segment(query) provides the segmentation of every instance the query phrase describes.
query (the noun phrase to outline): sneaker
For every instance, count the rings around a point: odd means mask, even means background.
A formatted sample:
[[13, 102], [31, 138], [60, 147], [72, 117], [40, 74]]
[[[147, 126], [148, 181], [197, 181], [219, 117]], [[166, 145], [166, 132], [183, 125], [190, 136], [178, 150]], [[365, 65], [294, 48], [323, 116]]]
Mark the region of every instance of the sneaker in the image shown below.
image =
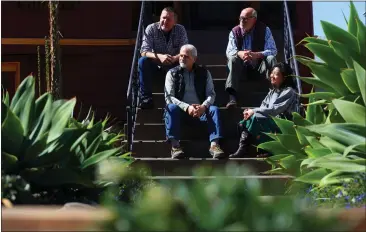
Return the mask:
[[152, 98], [146, 98], [142, 100], [141, 99], [140, 106], [138, 106], [142, 109], [150, 109], [154, 108], [154, 104], [153, 103]]
[[223, 150], [217, 145], [213, 146], [211, 146], [209, 150], [210, 154], [214, 157], [212, 158], [222, 158], [226, 157], [226, 156]]
[[172, 147], [171, 152], [171, 156], [173, 159], [177, 159], [184, 158], [184, 152], [181, 147]]

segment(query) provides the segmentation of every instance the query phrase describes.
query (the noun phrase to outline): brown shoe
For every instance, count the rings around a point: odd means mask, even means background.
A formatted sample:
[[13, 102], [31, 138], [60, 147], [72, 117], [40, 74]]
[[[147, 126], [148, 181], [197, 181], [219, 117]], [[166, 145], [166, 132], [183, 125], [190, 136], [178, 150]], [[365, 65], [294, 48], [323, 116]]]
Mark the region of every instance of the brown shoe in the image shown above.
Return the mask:
[[222, 158], [226, 157], [225, 153], [224, 152], [220, 147], [221, 146], [215, 145], [213, 146], [211, 146], [209, 150], [210, 154], [214, 157], [212, 158]]

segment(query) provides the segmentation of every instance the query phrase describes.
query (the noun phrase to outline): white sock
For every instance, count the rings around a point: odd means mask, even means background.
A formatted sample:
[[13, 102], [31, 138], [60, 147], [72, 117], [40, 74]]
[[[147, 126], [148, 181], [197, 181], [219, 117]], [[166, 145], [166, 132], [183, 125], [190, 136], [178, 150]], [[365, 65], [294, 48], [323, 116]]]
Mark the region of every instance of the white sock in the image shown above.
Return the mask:
[[170, 140], [172, 147], [179, 147], [180, 145], [179, 141], [175, 139], [170, 139]]
[[215, 140], [211, 141], [211, 147], [216, 146], [218, 146], [218, 139], [213, 139]]

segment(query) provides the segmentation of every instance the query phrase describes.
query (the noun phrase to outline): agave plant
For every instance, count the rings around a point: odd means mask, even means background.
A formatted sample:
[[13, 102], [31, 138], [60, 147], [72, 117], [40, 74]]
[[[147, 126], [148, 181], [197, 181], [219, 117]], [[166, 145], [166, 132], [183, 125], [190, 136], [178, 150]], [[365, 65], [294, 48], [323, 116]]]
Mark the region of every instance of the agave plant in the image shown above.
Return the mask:
[[297, 77], [304, 81], [323, 90], [301, 95], [309, 99], [305, 118], [293, 112], [293, 121], [274, 118], [282, 134], [266, 134], [274, 140], [269, 142], [261, 144], [257, 147], [269, 151], [274, 155], [266, 160], [273, 166], [269, 173], [284, 173], [296, 176], [297, 181], [323, 186], [330, 184], [337, 184], [354, 179], [355, 173], [366, 173], [366, 107], [366, 84], [366, 27], [359, 18], [353, 3], [351, 2], [348, 24], [348, 32], [328, 22], [320, 21], [326, 36], [326, 40], [310, 37], [303, 39], [305, 46], [316, 56], [320, 58], [322, 62], [302, 56], [296, 57], [298, 61], [310, 68], [313, 77]]
[[2, 125], [1, 129], [2, 149], [2, 168], [6, 174], [20, 175], [26, 180], [41, 186], [57, 186], [67, 184], [74, 184], [86, 187], [95, 187], [97, 183], [94, 178], [96, 165], [103, 160], [112, 158], [116, 161], [127, 165], [133, 161], [127, 154], [123, 154], [121, 145], [115, 147], [116, 142], [123, 135], [111, 133], [104, 129], [109, 118], [94, 124], [94, 116], [92, 121], [79, 123], [74, 120], [72, 116], [76, 99], [54, 101], [51, 93], [46, 93], [35, 100], [35, 81], [33, 76], [29, 76], [21, 83], [10, 103], [8, 92], [4, 94], [2, 101]]

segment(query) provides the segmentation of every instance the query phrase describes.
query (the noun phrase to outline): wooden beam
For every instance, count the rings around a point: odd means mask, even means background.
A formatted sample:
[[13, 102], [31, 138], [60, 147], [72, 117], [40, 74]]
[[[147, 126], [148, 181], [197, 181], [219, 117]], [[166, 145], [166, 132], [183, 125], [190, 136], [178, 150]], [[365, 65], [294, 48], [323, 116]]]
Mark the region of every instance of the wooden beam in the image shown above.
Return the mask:
[[[69, 46], [130, 46], [135, 44], [135, 39], [61, 39], [60, 41], [60, 45]], [[2, 38], [1, 40], [1, 44], [4, 45], [40, 45], [40, 46], [45, 44], [45, 39], [43, 38]]]
[[20, 83], [20, 62], [2, 62], [1, 65], [1, 71], [4, 72], [15, 72], [15, 77], [14, 81], [15, 89], [16, 90]]

